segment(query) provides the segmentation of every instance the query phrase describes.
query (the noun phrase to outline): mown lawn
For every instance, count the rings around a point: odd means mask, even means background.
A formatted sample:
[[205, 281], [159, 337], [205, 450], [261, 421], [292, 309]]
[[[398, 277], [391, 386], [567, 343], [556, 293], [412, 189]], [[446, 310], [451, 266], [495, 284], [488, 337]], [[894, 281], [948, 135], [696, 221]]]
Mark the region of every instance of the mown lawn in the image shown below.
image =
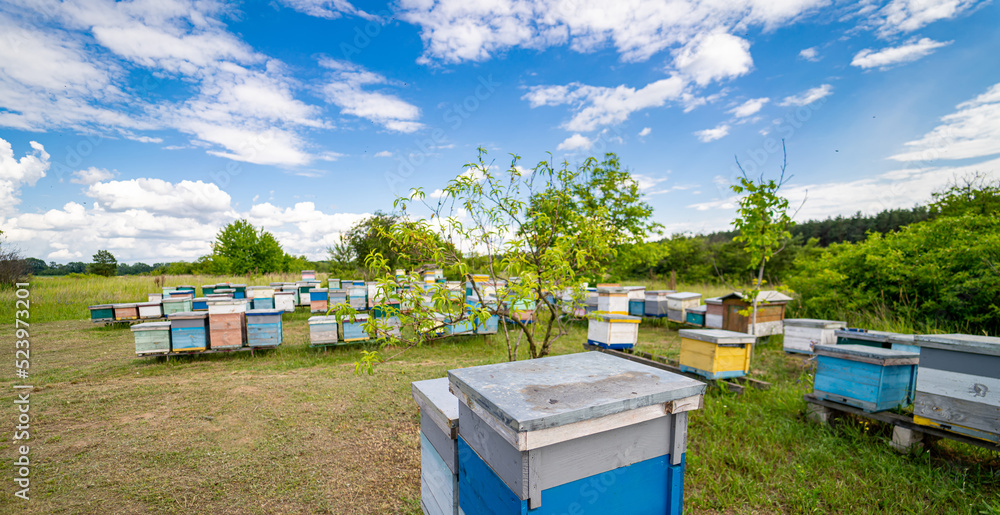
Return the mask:
[[[86, 321], [85, 308], [75, 319], [32, 324], [31, 382], [36, 386], [32, 399], [32, 499], [28, 503], [13, 497], [13, 343], [0, 344], [0, 363], [8, 363], [8, 372], [0, 371], [0, 403], [6, 407], [0, 428], [1, 513], [419, 513], [419, 416], [410, 395], [410, 381], [443, 376], [448, 369], [503, 361], [507, 350], [498, 338], [459, 337], [411, 350], [370, 377], [355, 377], [353, 366], [361, 351], [357, 346], [323, 351], [307, 347], [307, 313], [303, 309], [285, 317], [283, 346], [273, 351], [169, 359], [136, 359], [129, 329], [97, 327]], [[690, 513], [844, 512], [848, 513], [1000, 513], [1000, 454], [945, 441], [913, 455], [899, 455], [886, 445], [890, 429], [847, 419], [834, 428], [817, 426], [805, 420], [802, 395], [811, 390], [811, 362], [782, 353], [779, 339], [758, 346], [753, 373], [774, 386], [768, 391], [749, 390], [741, 396], [711, 389], [703, 409], [691, 415], [685, 500]], [[667, 323], [642, 323], [639, 347], [658, 354], [677, 354], [677, 329]], [[581, 351], [586, 327], [581, 324], [553, 348], [557, 354]], [[33, 291], [33, 311], [64, 292], [45, 291], [45, 282]], [[0, 325], [0, 333], [13, 334], [13, 324]]]

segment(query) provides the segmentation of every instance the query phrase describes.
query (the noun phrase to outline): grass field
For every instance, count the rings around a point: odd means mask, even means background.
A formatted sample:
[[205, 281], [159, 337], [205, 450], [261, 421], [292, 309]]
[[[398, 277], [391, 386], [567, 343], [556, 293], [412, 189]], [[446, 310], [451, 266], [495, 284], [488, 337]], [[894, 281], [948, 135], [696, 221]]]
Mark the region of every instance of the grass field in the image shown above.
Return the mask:
[[[0, 432], [1, 513], [419, 513], [419, 429], [417, 409], [410, 396], [410, 381], [443, 376], [448, 369], [503, 361], [507, 351], [496, 337], [456, 337], [411, 350], [370, 377], [355, 377], [352, 367], [361, 350], [355, 346], [324, 351], [309, 348], [305, 309], [285, 317], [283, 345], [276, 351], [173, 358], [168, 361], [135, 358], [131, 333], [125, 328], [97, 327], [87, 321], [86, 304], [100, 302], [78, 291], [72, 320], [59, 320], [72, 310], [48, 305], [71, 293], [42, 280], [34, 282], [32, 296], [32, 462], [31, 502], [13, 498], [13, 468], [13, 343], [0, 345], [0, 361], [11, 368], [0, 372], [0, 403], [6, 407]], [[810, 362], [781, 352], [780, 339], [772, 339], [757, 351], [752, 374], [773, 384], [769, 391], [750, 390], [740, 396], [711, 389], [702, 410], [692, 413], [687, 460], [685, 507], [690, 513], [1000, 513], [1000, 455], [949, 441], [935, 444], [925, 451], [901, 456], [888, 448], [888, 428], [847, 418], [832, 429], [806, 422], [802, 395], [811, 390]], [[641, 324], [640, 349], [675, 356], [678, 343], [676, 328], [663, 322]], [[581, 324], [553, 347], [556, 354], [580, 351], [586, 328]], [[13, 324], [5, 323], [0, 332], [13, 334]], [[170, 283], [207, 284], [184, 278]], [[85, 291], [105, 291], [90, 284]]]

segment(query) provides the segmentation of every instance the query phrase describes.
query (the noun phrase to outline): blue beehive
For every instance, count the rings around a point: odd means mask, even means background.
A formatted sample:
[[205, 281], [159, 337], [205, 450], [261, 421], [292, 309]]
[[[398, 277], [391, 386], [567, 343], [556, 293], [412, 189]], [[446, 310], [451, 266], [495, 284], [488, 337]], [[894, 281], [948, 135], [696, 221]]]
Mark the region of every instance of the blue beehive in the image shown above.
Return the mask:
[[274, 297], [258, 297], [253, 299], [252, 298], [252, 303], [253, 309], [274, 309]]
[[707, 305], [702, 305], [700, 306], [691, 307], [686, 310], [685, 316], [685, 320], [687, 324], [704, 328], [707, 309]]
[[192, 311], [207, 311], [208, 309], [207, 298], [203, 297], [199, 298], [194, 298], [192, 301]]
[[282, 322], [282, 317], [283, 311], [276, 309], [253, 309], [246, 311], [247, 335], [247, 344], [251, 347], [275, 347], [281, 344], [283, 331]]
[[458, 499], [461, 511], [468, 515], [479, 514], [510, 515], [584, 513], [613, 514], [681, 514], [688, 411], [699, 408], [706, 384], [680, 375], [597, 352], [588, 352], [448, 371], [451, 390], [459, 400], [458, 445]]
[[361, 341], [370, 339], [369, 335], [364, 331], [364, 326], [367, 322], [368, 318], [368, 314], [355, 314], [352, 321], [349, 317], [341, 322], [342, 340], [346, 342]]
[[459, 410], [459, 401], [449, 390], [449, 382], [447, 377], [437, 379], [418, 381], [411, 384], [413, 397], [420, 408], [421, 476], [421, 507], [425, 515], [456, 515], [460, 514], [458, 498], [458, 449], [457, 445]]
[[477, 323], [475, 327], [475, 334], [495, 334], [498, 332], [499, 318], [497, 315], [490, 315], [487, 319], [480, 323]]
[[838, 345], [816, 345], [813, 352], [817, 355], [817, 368], [814, 383], [814, 395], [819, 398], [857, 407], [869, 412], [881, 411], [909, 404], [912, 399], [919, 355], [911, 352], [854, 344]]
[[168, 314], [171, 333], [171, 352], [197, 352], [206, 350], [208, 346], [208, 313], [188, 311]]
[[467, 334], [473, 334], [474, 330], [474, 324], [472, 319], [467, 317], [461, 320], [451, 321], [450, 319], [447, 328], [448, 334], [452, 335]]

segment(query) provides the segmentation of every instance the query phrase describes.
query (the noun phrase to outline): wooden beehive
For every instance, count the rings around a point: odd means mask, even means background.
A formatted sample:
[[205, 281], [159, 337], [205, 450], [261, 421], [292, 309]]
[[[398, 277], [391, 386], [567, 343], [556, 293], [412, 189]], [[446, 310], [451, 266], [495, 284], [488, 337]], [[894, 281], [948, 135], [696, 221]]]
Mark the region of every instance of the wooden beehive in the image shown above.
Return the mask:
[[211, 348], [218, 350], [228, 350], [242, 347], [246, 339], [246, 323], [245, 314], [247, 306], [245, 299], [221, 299], [219, 300], [211, 300], [208, 305], [209, 337]]
[[285, 312], [295, 312], [295, 292], [291, 291], [276, 291], [273, 298], [273, 308], [281, 310]]
[[596, 318], [588, 319], [588, 343], [606, 348], [619, 349], [628, 349], [633, 347], [637, 341], [638, 329], [641, 318], [627, 315], [602, 313]]
[[481, 335], [494, 334], [498, 333], [499, 320], [499, 316], [495, 315], [490, 315], [485, 319], [475, 324], [474, 332]]
[[182, 298], [164, 298], [161, 303], [164, 316], [168, 316], [175, 313], [192, 311], [192, 299], [184, 297]]
[[232, 284], [230, 288], [234, 290], [234, 299], [241, 299], [246, 298], [246, 294], [247, 284]]
[[296, 287], [298, 294], [299, 306], [311, 306], [310, 291], [313, 288], [311, 284], [300, 281], [296, 283]]
[[161, 292], [163, 296], [163, 298], [165, 298], [169, 297], [169, 293], [177, 290], [177, 287], [173, 286], [164, 286], [161, 288]]
[[338, 323], [334, 315], [326, 316], [313, 316], [308, 319], [310, 334], [310, 341], [311, 345], [326, 345], [338, 343]]
[[744, 316], [739, 312], [751, 307], [751, 303], [744, 299], [742, 294], [737, 292], [721, 297], [723, 305], [723, 329], [736, 332], [748, 333], [757, 336], [767, 336], [777, 334], [782, 334], [785, 306], [792, 298], [777, 291], [760, 291], [758, 297], [756, 325], [751, 322], [752, 316]]
[[673, 290], [647, 290], [645, 293], [645, 316], [658, 317], [663, 317], [667, 316], [667, 296], [676, 292]]
[[252, 303], [253, 309], [275, 309], [275, 299], [272, 297], [257, 297], [252, 299]]
[[162, 293], [148, 293], [147, 296], [147, 301], [150, 302], [161, 302], [163, 295]]
[[473, 334], [475, 329], [474, 324], [474, 319], [467, 317], [460, 320], [453, 320], [449, 319], [446, 328], [447, 334], [453, 335], [468, 334]]
[[171, 324], [168, 320], [167, 322], [149, 322], [137, 324], [131, 327], [135, 341], [135, 349], [137, 355], [161, 354], [166, 354], [170, 352], [171, 348]]
[[645, 286], [626, 286], [625, 289], [627, 293], [628, 301], [628, 314], [632, 316], [637, 316], [641, 317], [645, 315]]
[[309, 290], [310, 304], [310, 309], [312, 313], [326, 313], [328, 309], [328, 298], [327, 300], [328, 290], [325, 288], [313, 288]]
[[699, 327], [705, 327], [705, 321], [707, 310], [707, 305], [701, 305], [699, 306], [690, 307], [685, 310], [685, 323]]
[[169, 292], [169, 298], [183, 298], [194, 299], [194, 291], [185, 289], [179, 289]]
[[598, 297], [597, 312], [622, 315], [628, 315], [628, 300], [627, 293], [623, 288], [616, 286], [600, 286], [597, 290]]
[[700, 306], [702, 294], [691, 292], [675, 292], [666, 296], [667, 304], [667, 316], [668, 320], [682, 323], [686, 321], [686, 310], [690, 307]]
[[914, 423], [931, 426], [1000, 444], [1000, 338], [980, 335], [947, 334], [943, 335], [914, 335], [914, 344], [921, 347], [914, 405]]
[[232, 288], [216, 288], [214, 291], [213, 296], [218, 295], [224, 295], [235, 300], [236, 296], [236, 290]]
[[202, 292], [202, 296], [205, 297], [214, 293], [216, 287], [213, 283], [213, 285], [203, 285], [201, 286]]
[[137, 303], [138, 311], [139, 319], [158, 319], [163, 317], [163, 312], [161, 302], [158, 301], [154, 302]]
[[715, 298], [710, 298], [705, 300], [706, 307], [705, 326], [708, 328], [721, 329], [723, 325], [723, 314], [724, 310], [721, 298], [717, 297]]
[[200, 352], [208, 349], [208, 336], [207, 323], [208, 313], [188, 311], [184, 312], [171, 313], [168, 317], [171, 329], [171, 351], [176, 352]]
[[[705, 383], [598, 352], [589, 352], [452, 370], [448, 371], [451, 391], [459, 398], [458, 448], [459, 504], [464, 514], [522, 515], [526, 513], [584, 513], [610, 514], [629, 513], [681, 513], [688, 412], [701, 406]], [[600, 493], [590, 489], [600, 484]]]
[[303, 280], [312, 280], [316, 279], [316, 274], [315, 270], [304, 270], [301, 272], [301, 276]]
[[330, 308], [340, 305], [348, 305], [347, 296], [347, 289], [338, 289], [336, 290], [328, 290], [328, 304]]
[[114, 315], [114, 319], [118, 321], [138, 320], [139, 316], [138, 309], [138, 304], [134, 303], [121, 303], [113, 305]]
[[751, 353], [756, 337], [748, 334], [716, 329], [683, 329], [678, 332], [681, 339], [680, 367], [683, 371], [697, 374], [710, 379], [719, 379], [746, 376], [749, 372]]
[[912, 391], [919, 355], [909, 352], [862, 345], [846, 344], [842, 345], [814, 345], [814, 353], [818, 356], [813, 395], [819, 398], [857, 407], [869, 412], [877, 412], [908, 405], [912, 397]]
[[356, 310], [363, 310], [367, 309], [367, 288], [363, 285], [359, 286], [353, 285], [347, 288], [347, 300], [349, 305]]
[[247, 335], [247, 344], [251, 347], [275, 347], [281, 344], [283, 335], [282, 318], [283, 311], [275, 309], [254, 309], [246, 311]]
[[96, 323], [99, 322], [111, 322], [115, 320], [114, 307], [112, 304], [103, 304], [99, 305], [89, 306], [90, 316], [91, 321]]
[[343, 341], [347, 342], [362, 341], [370, 339], [370, 337], [364, 329], [364, 325], [367, 323], [368, 315], [362, 313], [346, 319], [341, 322], [341, 334]]
[[384, 338], [393, 337], [400, 338], [402, 335], [402, 331], [401, 322], [398, 316], [388, 316], [386, 317], [379, 317], [375, 322], [376, 326], [375, 331], [376, 338]]
[[192, 311], [207, 311], [208, 307], [208, 297], [201, 297], [192, 299]]
[[836, 331], [846, 328], [846, 322], [815, 319], [784, 319], [784, 337], [783, 348], [785, 352], [812, 354], [814, 345], [837, 345]]
[[458, 495], [458, 449], [457, 444], [459, 411], [458, 400], [449, 390], [449, 381], [447, 377], [411, 383], [412, 394], [420, 410], [421, 487], [421, 507], [424, 515], [456, 515], [460, 513]]

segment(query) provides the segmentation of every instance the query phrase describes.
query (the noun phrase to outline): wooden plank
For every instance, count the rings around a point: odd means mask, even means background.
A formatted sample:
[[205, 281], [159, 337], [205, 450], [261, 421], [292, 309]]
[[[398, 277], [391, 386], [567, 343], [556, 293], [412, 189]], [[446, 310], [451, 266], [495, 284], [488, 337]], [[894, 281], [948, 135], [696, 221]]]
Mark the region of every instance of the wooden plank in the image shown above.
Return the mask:
[[934, 368], [920, 367], [918, 371], [916, 386], [918, 392], [928, 393], [992, 406], [1000, 409], [1000, 379], [939, 370]]
[[[528, 498], [528, 464], [527, 451], [520, 451], [514, 446], [484, 419], [473, 412], [466, 404], [462, 403], [459, 407], [459, 436], [478, 455], [517, 498], [522, 500]], [[466, 460], [459, 445], [459, 462]]]
[[927, 347], [921, 347], [921, 368], [932, 368], [940, 370], [1000, 379], [1000, 357], [989, 355], [972, 354], [965, 352], [959, 352]]
[[454, 515], [458, 513], [457, 490], [457, 473], [451, 470], [437, 453], [423, 433], [421, 433], [421, 499], [426, 515]]
[[945, 396], [919, 392], [914, 402], [914, 414], [928, 419], [947, 424], [957, 425], [990, 433], [1000, 436], [1000, 407], [988, 405], [973, 401]]
[[420, 424], [422, 436], [427, 439], [447, 466], [452, 473], [457, 473], [457, 452], [455, 446], [455, 440], [449, 437], [449, 435], [441, 431], [430, 417], [422, 415]]

